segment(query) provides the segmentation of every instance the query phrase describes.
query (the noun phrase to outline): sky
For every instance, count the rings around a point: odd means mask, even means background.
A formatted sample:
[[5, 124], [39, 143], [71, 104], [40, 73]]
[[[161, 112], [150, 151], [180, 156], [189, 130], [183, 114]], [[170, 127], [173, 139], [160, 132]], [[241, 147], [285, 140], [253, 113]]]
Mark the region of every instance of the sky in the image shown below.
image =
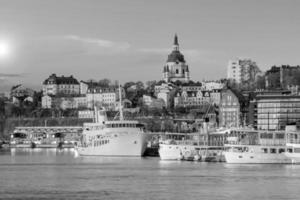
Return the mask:
[[228, 60], [238, 58], [249, 58], [256, 62], [262, 70], [266, 70], [272, 66], [285, 64], [300, 65], [299, 47], [300, 41], [300, 1], [294, 0], [184, 0], [106, 0], [0, 0], [0, 41], [9, 44], [10, 55], [0, 59], [0, 91], [4, 90], [15, 84], [22, 84], [36, 89], [41, 88], [42, 83], [50, 74], [54, 73], [67, 76], [72, 75], [79, 80], [100, 79], [107, 78], [121, 82], [134, 81], [162, 80], [162, 68], [166, 62], [167, 55], [171, 52], [174, 34], [178, 34], [180, 50], [184, 55], [190, 70], [191, 79], [197, 81], [225, 78]]

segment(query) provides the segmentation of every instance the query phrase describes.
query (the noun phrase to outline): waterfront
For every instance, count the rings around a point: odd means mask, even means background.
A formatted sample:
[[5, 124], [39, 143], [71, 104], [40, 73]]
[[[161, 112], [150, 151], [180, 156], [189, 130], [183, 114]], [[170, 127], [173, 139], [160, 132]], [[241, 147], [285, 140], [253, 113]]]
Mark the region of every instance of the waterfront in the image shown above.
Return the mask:
[[5, 151], [1, 150], [0, 157], [0, 199], [156, 199], [170, 199], [174, 200], [178, 199], [299, 199], [300, 165], [237, 165], [222, 163], [184, 162], [177, 161], [173, 162], [160, 161], [159, 158], [139, 158], [81, 157], [77, 157], [72, 149], [59, 150], [53, 149], [12, 149]]

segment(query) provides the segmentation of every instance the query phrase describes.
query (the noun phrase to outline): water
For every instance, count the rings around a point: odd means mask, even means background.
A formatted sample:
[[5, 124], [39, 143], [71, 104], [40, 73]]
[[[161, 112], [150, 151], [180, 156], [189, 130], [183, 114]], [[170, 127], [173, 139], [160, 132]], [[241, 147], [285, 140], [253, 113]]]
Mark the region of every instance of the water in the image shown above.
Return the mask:
[[157, 158], [120, 158], [98, 157], [78, 157], [73, 150], [37, 149], [29, 149], [27, 150], [14, 150], [0, 151], [0, 199], [85, 199], [147, 199], [152, 200], [168, 199], [172, 200], [193, 199], [274, 199], [300, 199], [300, 165], [243, 165], [218, 163], [179, 162], [181, 161], [169, 162], [161, 161]]

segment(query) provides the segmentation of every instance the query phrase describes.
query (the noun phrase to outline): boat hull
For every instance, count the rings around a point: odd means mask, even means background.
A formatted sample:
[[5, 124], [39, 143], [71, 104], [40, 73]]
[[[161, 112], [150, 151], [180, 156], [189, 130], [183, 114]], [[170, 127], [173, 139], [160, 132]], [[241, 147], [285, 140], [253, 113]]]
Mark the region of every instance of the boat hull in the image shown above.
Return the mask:
[[290, 160], [291, 158], [291, 162], [294, 163], [300, 163], [300, 153], [295, 153], [285, 152], [285, 156], [289, 158]]
[[289, 164], [291, 163], [291, 159], [287, 157], [284, 153], [278, 154], [273, 154], [275, 155], [269, 154], [260, 153], [240, 152], [224, 152], [225, 159], [227, 163], [242, 164]]
[[211, 148], [207, 146], [190, 145], [172, 144], [160, 144], [159, 147], [159, 155], [161, 160], [191, 160], [198, 161], [217, 162], [221, 162], [225, 160], [223, 157], [221, 147]]
[[107, 144], [99, 145], [92, 145], [85, 147], [76, 147], [76, 149], [79, 155], [84, 156], [134, 156], [138, 157], [143, 156], [144, 153], [146, 148], [147, 140], [147, 134], [145, 133], [129, 133], [125, 134], [118, 134], [117, 136], [113, 135], [109, 138], [109, 142]]

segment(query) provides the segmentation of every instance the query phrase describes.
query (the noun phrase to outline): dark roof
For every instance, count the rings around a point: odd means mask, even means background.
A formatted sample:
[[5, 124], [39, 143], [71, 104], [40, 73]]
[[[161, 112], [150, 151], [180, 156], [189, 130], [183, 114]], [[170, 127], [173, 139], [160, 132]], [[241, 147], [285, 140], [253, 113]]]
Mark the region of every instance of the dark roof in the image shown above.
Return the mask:
[[185, 60], [183, 54], [181, 54], [179, 50], [173, 50], [168, 56], [167, 62], [181, 62], [185, 63]]
[[60, 76], [60, 77], [55, 75], [57, 74], [53, 74], [49, 76], [49, 77], [42, 83], [46, 85], [49, 84], [58, 84], [56, 85], [65, 84], [79, 84], [79, 83], [72, 75], [69, 77]]

